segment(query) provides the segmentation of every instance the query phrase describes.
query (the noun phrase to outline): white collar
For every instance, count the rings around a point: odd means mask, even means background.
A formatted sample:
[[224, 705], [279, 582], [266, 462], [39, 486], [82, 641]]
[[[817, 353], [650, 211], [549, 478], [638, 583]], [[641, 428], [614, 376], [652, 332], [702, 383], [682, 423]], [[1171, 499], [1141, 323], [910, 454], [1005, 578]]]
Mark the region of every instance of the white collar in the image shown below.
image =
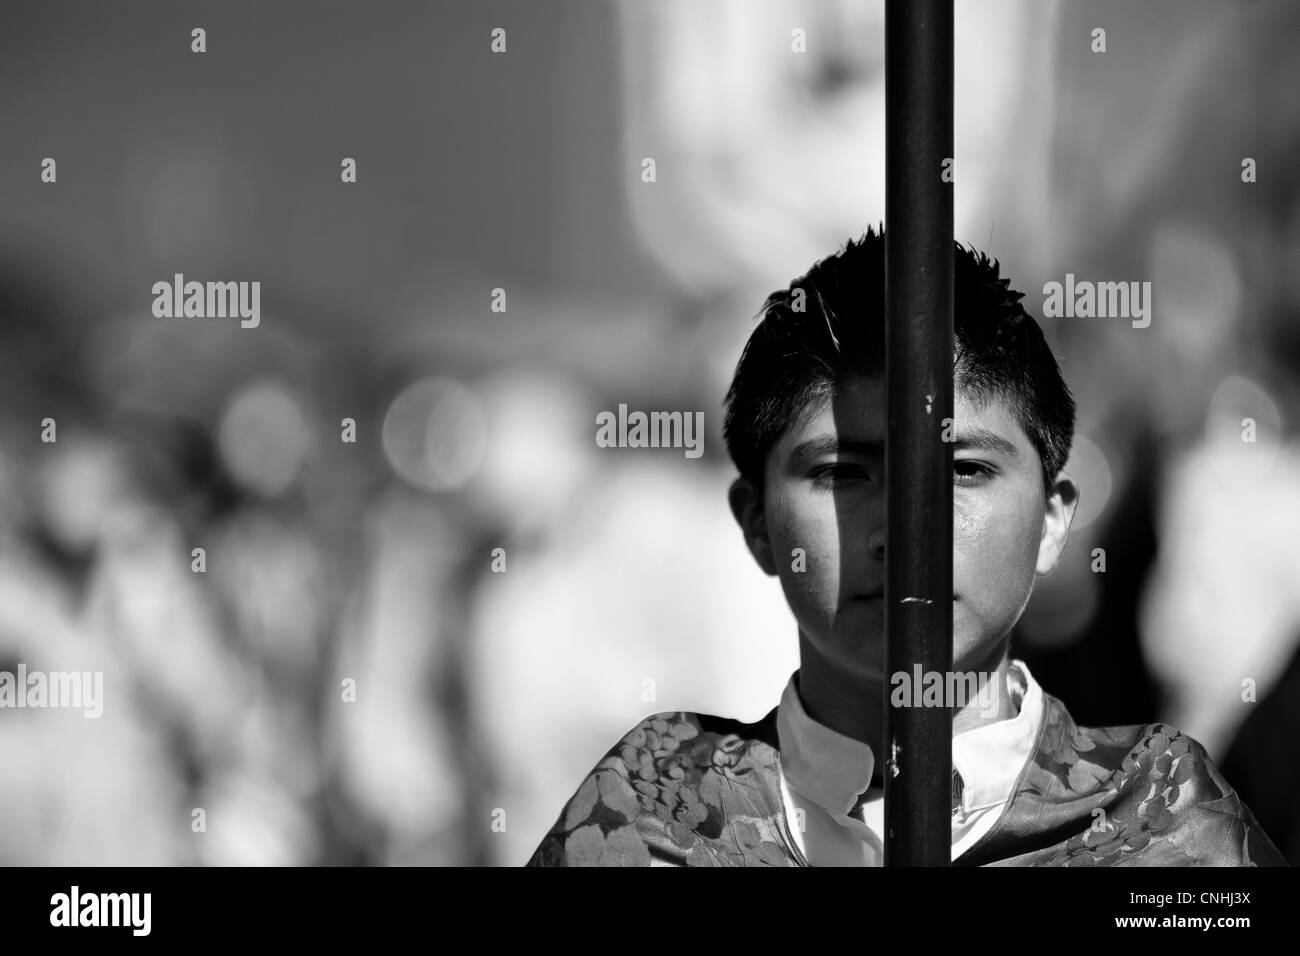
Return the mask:
[[[787, 683], [778, 708], [777, 723], [781, 769], [787, 784], [802, 796], [836, 814], [846, 815], [870, 785], [876, 759], [871, 747], [821, 724], [806, 713], [796, 686], [797, 670]], [[1043, 708], [1043, 692], [1024, 663], [1013, 659], [1007, 670], [1007, 690], [1020, 705], [1016, 716], [959, 733], [953, 737], [953, 765], [964, 781], [962, 806], [965, 813], [1004, 803], [1011, 796], [1021, 772], [1032, 753], [1041, 723]]]

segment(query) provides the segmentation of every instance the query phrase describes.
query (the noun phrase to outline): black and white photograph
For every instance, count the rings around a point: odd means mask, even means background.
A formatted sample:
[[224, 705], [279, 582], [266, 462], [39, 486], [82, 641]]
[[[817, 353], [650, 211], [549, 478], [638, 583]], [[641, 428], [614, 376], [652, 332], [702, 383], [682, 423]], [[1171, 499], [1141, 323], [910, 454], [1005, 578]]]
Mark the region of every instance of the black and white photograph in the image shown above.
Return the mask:
[[[1300, 865], [1300, 10], [1295, 0], [399, 0], [7, 1], [0, 8], [0, 868], [49, 883], [6, 922], [138, 936], [186, 921], [145, 890], [191, 879], [295, 885], [294, 872], [622, 867], [1121, 868], [1087, 918], [1118, 935], [1156, 927], [1231, 934], [1266, 924], [1244, 871]], [[989, 876], [935, 877], [934, 895], [995, 891]], [[565, 876], [520, 873], [528, 896], [578, 893]], [[1204, 887], [1172, 869], [1231, 870]], [[1045, 902], [1060, 882], [1023, 880]]]

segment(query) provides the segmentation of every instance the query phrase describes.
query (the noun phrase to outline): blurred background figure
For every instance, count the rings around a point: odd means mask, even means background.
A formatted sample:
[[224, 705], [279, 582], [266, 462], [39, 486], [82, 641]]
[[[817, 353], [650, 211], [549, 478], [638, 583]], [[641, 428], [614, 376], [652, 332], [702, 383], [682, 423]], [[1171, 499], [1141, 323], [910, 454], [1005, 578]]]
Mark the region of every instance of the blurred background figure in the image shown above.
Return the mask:
[[[102, 672], [103, 714], [0, 708], [0, 864], [522, 864], [603, 750], [646, 714], [682, 708], [756, 720], [773, 707], [798, 658], [793, 623], [776, 584], [754, 567], [727, 509], [720, 401], [762, 300], [884, 215], [883, 2], [803, 0], [469, 5], [226, 4], [197, 12], [153, 1], [110, 12], [87, 3], [21, 1], [0, 10], [3, 215], [0, 225], [0, 670]], [[1056, 349], [1081, 411], [1071, 470], [1084, 492], [1066, 561], [1038, 585], [1013, 647], [1084, 724], [1171, 721], [1204, 742], [1282, 850], [1300, 863], [1300, 827], [1280, 788], [1300, 718], [1288, 704], [1300, 634], [1300, 457], [1295, 424], [1300, 405], [1300, 198], [1288, 174], [1300, 129], [1293, 4], [971, 1], [957, 4], [956, 236], [997, 258]], [[1042, 284], [1065, 277], [1153, 282], [1153, 322], [1042, 318]], [[262, 322], [153, 317], [151, 286], [178, 273], [199, 281], [260, 281]], [[704, 413], [704, 450], [598, 448], [596, 415], [620, 407]], [[206, 29], [206, 53], [191, 51], [193, 28]]]

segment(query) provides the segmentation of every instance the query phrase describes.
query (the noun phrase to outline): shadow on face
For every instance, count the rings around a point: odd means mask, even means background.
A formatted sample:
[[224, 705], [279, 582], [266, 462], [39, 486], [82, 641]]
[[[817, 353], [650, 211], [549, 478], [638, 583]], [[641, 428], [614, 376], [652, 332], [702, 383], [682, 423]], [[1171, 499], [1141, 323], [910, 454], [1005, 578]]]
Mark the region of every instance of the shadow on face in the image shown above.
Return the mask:
[[[747, 532], [751, 549], [769, 574], [776, 574], [808, 646], [832, 668], [876, 686], [884, 685], [884, 597], [886, 542], [885, 433], [885, 384], [883, 375], [852, 375], [840, 381], [830, 397], [814, 404], [784, 433], [769, 455], [756, 536]], [[1050, 572], [1063, 545], [1074, 498], [1068, 490], [1055, 501], [1043, 491], [1040, 459], [1026, 433], [1002, 401], [974, 402], [959, 390], [954, 403], [953, 530], [953, 626], [955, 670], [995, 670], [1013, 626], [1029, 600], [1036, 574]]]

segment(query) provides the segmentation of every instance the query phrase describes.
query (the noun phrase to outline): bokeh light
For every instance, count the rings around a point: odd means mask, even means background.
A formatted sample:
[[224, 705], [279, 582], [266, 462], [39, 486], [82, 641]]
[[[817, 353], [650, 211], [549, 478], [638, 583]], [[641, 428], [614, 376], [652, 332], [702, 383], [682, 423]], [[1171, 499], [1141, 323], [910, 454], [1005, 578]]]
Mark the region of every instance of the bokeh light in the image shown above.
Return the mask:
[[429, 377], [413, 383], [402, 390], [392, 402], [384, 418], [382, 438], [385, 454], [395, 473], [418, 488], [438, 493], [459, 489], [474, 475], [482, 460], [486, 445], [486, 422], [481, 400], [462, 383], [446, 377]]

